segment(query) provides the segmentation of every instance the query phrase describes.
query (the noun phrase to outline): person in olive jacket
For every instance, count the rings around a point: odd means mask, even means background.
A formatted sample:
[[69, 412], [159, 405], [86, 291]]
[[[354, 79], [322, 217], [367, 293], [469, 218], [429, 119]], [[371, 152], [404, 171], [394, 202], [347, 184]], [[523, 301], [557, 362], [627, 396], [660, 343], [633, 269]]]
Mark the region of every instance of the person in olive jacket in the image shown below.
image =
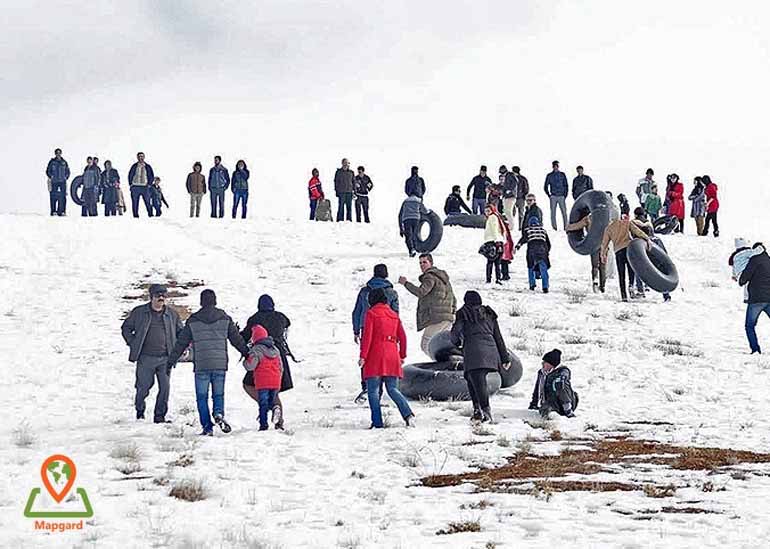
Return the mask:
[[464, 305], [457, 311], [456, 318], [451, 330], [451, 340], [454, 345], [462, 348], [464, 376], [466, 379], [474, 410], [471, 421], [493, 422], [489, 401], [489, 393], [486, 377], [488, 373], [498, 371], [501, 366], [506, 370], [510, 368], [510, 358], [501, 334], [495, 311], [488, 306], [482, 305], [481, 295], [474, 291], [467, 291], [464, 297]]

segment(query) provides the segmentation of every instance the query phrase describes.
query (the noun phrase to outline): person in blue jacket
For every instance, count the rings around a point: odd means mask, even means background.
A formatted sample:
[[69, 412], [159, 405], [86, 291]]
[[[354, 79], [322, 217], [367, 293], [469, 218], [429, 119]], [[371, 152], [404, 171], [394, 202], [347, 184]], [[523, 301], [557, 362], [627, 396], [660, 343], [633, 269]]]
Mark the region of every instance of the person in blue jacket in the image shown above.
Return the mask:
[[142, 199], [145, 205], [149, 217], [153, 217], [153, 212], [151, 207], [149, 187], [155, 180], [154, 172], [151, 166], [145, 162], [145, 156], [142, 151], [137, 154], [137, 162], [132, 165], [129, 171], [128, 180], [130, 187], [133, 217], [138, 218], [139, 200]]
[[241, 218], [245, 220], [247, 212], [247, 205], [249, 193], [249, 187], [248, 182], [250, 173], [244, 160], [239, 160], [236, 165], [236, 169], [232, 174], [232, 179], [231, 179], [234, 204], [232, 210], [232, 219], [236, 218], [239, 203], [242, 203], [242, 213]]
[[[368, 299], [371, 292], [376, 289], [380, 289], [384, 290], [389, 306], [395, 313], [399, 314], [399, 302], [398, 295], [392, 284], [388, 279], [388, 270], [386, 264], [376, 264], [373, 270], [373, 276], [359, 292], [356, 301], [352, 316], [352, 321], [355, 343], [360, 344], [366, 314], [370, 307]], [[361, 391], [355, 402], [363, 402], [367, 392], [366, 384], [362, 377], [361, 386]]]
[[568, 194], [568, 182], [565, 174], [559, 170], [559, 161], [552, 161], [552, 171], [547, 176], [545, 180], [544, 190], [550, 200], [551, 222], [554, 231], [557, 231], [556, 216], [556, 208], [558, 207], [561, 211], [563, 222], [563, 226], [566, 227], [567, 223], [566, 198]]
[[210, 169], [209, 176], [209, 186], [211, 206], [211, 218], [220, 217], [224, 217], [224, 202], [225, 192], [230, 185], [230, 176], [228, 170], [221, 163], [221, 156], [218, 155], [214, 157], [214, 166]]
[[50, 181], [50, 186], [49, 190], [50, 198], [50, 215], [64, 216], [66, 213], [66, 207], [67, 181], [70, 176], [70, 170], [66, 161], [62, 156], [62, 152], [60, 148], [56, 148], [54, 152], [54, 157], [50, 159], [46, 169], [46, 174]]

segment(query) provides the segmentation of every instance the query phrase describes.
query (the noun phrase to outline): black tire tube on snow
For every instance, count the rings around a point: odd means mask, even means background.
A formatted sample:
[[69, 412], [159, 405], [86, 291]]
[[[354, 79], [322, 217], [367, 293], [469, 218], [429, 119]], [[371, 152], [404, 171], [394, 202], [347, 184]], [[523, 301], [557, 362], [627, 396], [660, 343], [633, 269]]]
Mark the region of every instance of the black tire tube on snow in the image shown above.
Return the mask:
[[[443, 226], [441, 218], [433, 211], [428, 211], [427, 215], [422, 217], [418, 226], [414, 244], [415, 250], [419, 253], [429, 253], [433, 251], [438, 247], [443, 235]], [[424, 223], [428, 223], [430, 228], [429, 236], [424, 240], [420, 237], [420, 229]]]
[[663, 216], [665, 217], [658, 218], [653, 224], [655, 234], [661, 234], [665, 235], [670, 234], [675, 231], [680, 221], [674, 216]]
[[446, 217], [443, 223], [446, 226], [457, 226], [467, 228], [485, 228], [486, 224], [486, 217], [482, 215], [468, 214], [451, 214]]
[[679, 279], [676, 267], [668, 255], [654, 243], [648, 252], [645, 239], [633, 239], [629, 245], [627, 251], [628, 261], [635, 274], [648, 286], [655, 291], [662, 293], [672, 292], [678, 285]]
[[70, 194], [72, 201], [79, 206], [83, 205], [82, 195], [82, 191], [81, 189], [83, 181], [83, 176], [77, 176], [71, 181], [70, 188]]
[[501, 379], [501, 388], [508, 388], [519, 382], [523, 375], [523, 366], [519, 358], [509, 349], [508, 350], [510, 361], [510, 368], [506, 370], [500, 367], [499, 371]]
[[[400, 392], [409, 399], [416, 400], [422, 398], [430, 398], [438, 401], [451, 400], [470, 400], [467, 384], [462, 370], [451, 370], [446, 367], [440, 369], [442, 363], [438, 363], [432, 368], [426, 367], [428, 363], [407, 365], [403, 367], [403, 377], [400, 383]], [[490, 395], [495, 394], [500, 388], [501, 380], [499, 375], [487, 376], [487, 382]]]
[[462, 358], [463, 354], [461, 350], [456, 346], [452, 344], [451, 339], [450, 331], [444, 331], [438, 333], [431, 338], [428, 345], [428, 354], [432, 360], [439, 362], [450, 360], [450, 357], [458, 357]]
[[569, 223], [575, 223], [591, 213], [591, 224], [587, 231], [567, 231], [568, 241], [574, 252], [583, 255], [590, 255], [599, 250], [604, 232], [611, 220], [612, 214], [612, 207], [611, 200], [605, 192], [597, 190], [590, 190], [582, 193], [573, 204], [569, 217]]

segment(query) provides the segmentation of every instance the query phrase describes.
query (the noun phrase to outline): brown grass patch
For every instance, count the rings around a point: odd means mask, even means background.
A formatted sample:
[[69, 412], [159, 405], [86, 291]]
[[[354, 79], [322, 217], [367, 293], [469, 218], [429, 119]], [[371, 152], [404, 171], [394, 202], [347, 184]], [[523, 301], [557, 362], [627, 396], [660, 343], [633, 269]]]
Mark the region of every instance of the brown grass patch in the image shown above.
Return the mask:
[[436, 531], [436, 535], [448, 535], [467, 532], [480, 532], [481, 529], [479, 521], [467, 521], [463, 522], [453, 522], [448, 524], [447, 528]]
[[[422, 485], [430, 487], [456, 486], [468, 482], [476, 484], [481, 490], [506, 491], [504, 485], [510, 481], [549, 479], [573, 474], [580, 475], [591, 475], [604, 470], [604, 465], [617, 465], [652, 464], [665, 466], [675, 470], [711, 470], [743, 463], [770, 463], [770, 454], [720, 448], [683, 447], [644, 440], [632, 440], [625, 438], [611, 438], [588, 443], [590, 449], [566, 450], [555, 456], [532, 455], [528, 452], [520, 452], [508, 458], [508, 463], [500, 467], [453, 475], [437, 475], [421, 478]], [[603, 483], [576, 481], [559, 483], [549, 480], [552, 491], [563, 491], [570, 488], [592, 491], [609, 489], [624, 490], [644, 490], [654, 497], [668, 497], [675, 490], [674, 486], [637, 485], [622, 483]]]

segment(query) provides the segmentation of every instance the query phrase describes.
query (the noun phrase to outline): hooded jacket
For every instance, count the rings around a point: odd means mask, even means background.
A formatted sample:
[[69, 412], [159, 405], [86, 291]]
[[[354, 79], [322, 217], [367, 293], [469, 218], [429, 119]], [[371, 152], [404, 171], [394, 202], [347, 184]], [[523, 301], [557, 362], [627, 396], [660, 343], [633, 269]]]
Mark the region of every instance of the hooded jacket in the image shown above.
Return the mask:
[[52, 183], [65, 183], [70, 176], [70, 170], [66, 161], [62, 158], [53, 157], [49, 162], [46, 169], [46, 175], [50, 178]]
[[496, 313], [490, 307], [483, 305], [470, 305], [466, 304], [457, 311], [457, 315], [450, 334], [452, 343], [462, 349], [464, 362], [463, 367], [464, 371], [481, 370], [498, 370], [501, 364], [509, 362], [510, 358], [499, 328]]
[[405, 185], [405, 194], [408, 196], [415, 196], [422, 198], [426, 191], [426, 186], [423, 178], [419, 176], [417, 170], [412, 170], [411, 176], [406, 180]]
[[254, 388], [258, 390], [263, 389], [272, 389], [277, 390], [281, 388], [282, 368], [282, 363], [280, 351], [276, 346], [272, 337], [268, 336], [251, 343], [252, 344], [249, 349], [248, 356], [244, 362], [244, 368], [248, 371], [253, 371]]
[[360, 358], [364, 359], [363, 374], [363, 379], [374, 377], [403, 377], [401, 363], [407, 353], [407, 344], [406, 335], [398, 315], [387, 304], [379, 303], [370, 308], [366, 314], [360, 350]]
[[748, 303], [770, 303], [770, 259], [764, 247], [759, 246], [753, 249], [758, 252], [751, 257], [740, 276], [739, 283], [741, 286], [748, 285]]
[[571, 388], [571, 371], [565, 366], [559, 366], [546, 374], [542, 368], [538, 372], [537, 379], [529, 408], [531, 409], [546, 408], [554, 411], [563, 416], [573, 413], [579, 403], [578, 394]]
[[715, 183], [711, 182], [706, 186], [705, 191], [705, 195], [707, 202], [706, 209], [707, 213], [716, 213], [719, 208], [719, 202], [717, 194], [719, 189]]
[[352, 316], [353, 331], [356, 336], [360, 335], [363, 328], [366, 314], [369, 309], [368, 297], [371, 291], [375, 289], [383, 289], [388, 300], [388, 304], [393, 311], [397, 314], [399, 313], [399, 302], [398, 295], [391, 282], [384, 278], [376, 277], [372, 277], [367, 283], [359, 292], [356, 301]]
[[102, 194], [102, 202], [106, 204], [110, 204], [118, 202], [118, 188], [120, 179], [117, 170], [113, 167], [104, 170], [101, 174], [100, 181], [100, 186]]
[[211, 168], [209, 174], [209, 191], [224, 191], [230, 186], [230, 176], [228, 170], [220, 163], [218, 166], [216, 165]]
[[404, 288], [418, 298], [418, 303], [416, 317], [417, 331], [421, 331], [430, 325], [442, 322], [450, 322], [454, 320], [456, 308], [456, 300], [447, 273], [432, 266], [419, 277], [420, 287], [407, 281]]
[[250, 173], [244, 162], [244, 168], [235, 170], [232, 175], [231, 182], [231, 189], [233, 192], [238, 191], [248, 191], [249, 186], [248, 181]]
[[444, 211], [446, 215], [456, 215], [461, 214], [463, 209], [469, 214], [473, 214], [471, 210], [462, 198], [462, 196], [458, 193], [452, 192], [447, 198], [445, 202]]
[[[121, 334], [130, 349], [129, 356], [129, 362], [136, 362], [140, 356], [143, 345], [151, 324], [151, 304], [147, 303], [133, 309], [121, 325]], [[166, 341], [168, 349], [172, 349], [176, 345], [178, 335], [184, 327], [176, 311], [167, 305], [164, 310], [163, 316], [164, 326], [166, 330]], [[186, 349], [186, 345], [182, 350]]]
[[640, 204], [643, 204], [646, 198], [646, 195], [650, 193], [651, 188], [654, 183], [654, 179], [650, 178], [648, 180], [647, 176], [646, 176], [638, 180], [637, 186], [635, 192]]
[[180, 333], [168, 360], [169, 363], [175, 363], [184, 351], [192, 342], [193, 352], [194, 371], [228, 370], [228, 351], [227, 340], [245, 357], [248, 353], [248, 348], [245, 341], [238, 331], [235, 324], [223, 310], [213, 307], [203, 307], [189, 317], [183, 329]]
[[415, 195], [410, 195], [403, 202], [399, 214], [399, 223], [402, 233], [404, 230], [404, 222], [407, 220], [419, 220], [428, 214], [428, 212], [423, 203], [421, 198]]

